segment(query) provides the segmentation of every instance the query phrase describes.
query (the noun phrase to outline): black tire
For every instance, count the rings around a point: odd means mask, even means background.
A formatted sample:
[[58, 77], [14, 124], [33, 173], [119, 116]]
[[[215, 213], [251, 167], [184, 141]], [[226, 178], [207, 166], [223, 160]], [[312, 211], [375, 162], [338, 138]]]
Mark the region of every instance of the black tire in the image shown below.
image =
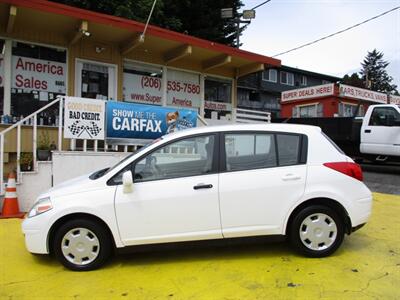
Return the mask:
[[313, 205], [303, 209], [297, 213], [290, 225], [289, 232], [289, 240], [293, 247], [302, 254], [307, 256], [316, 258], [328, 256], [335, 252], [342, 243], [344, 238], [344, 219], [337, 214], [336, 211], [329, 207], [321, 205]]
[[[67, 268], [76, 271], [87, 271], [96, 269], [103, 265], [108, 259], [112, 252], [112, 244], [111, 237], [107, 229], [101, 224], [95, 221], [84, 219], [75, 219], [64, 223], [56, 232], [54, 237], [52, 246], [53, 252], [57, 259]], [[82, 243], [78, 239], [83, 239]], [[79, 255], [83, 255], [80, 260]], [[84, 257], [85, 253], [89, 255]], [[76, 253], [76, 257], [72, 255]]]

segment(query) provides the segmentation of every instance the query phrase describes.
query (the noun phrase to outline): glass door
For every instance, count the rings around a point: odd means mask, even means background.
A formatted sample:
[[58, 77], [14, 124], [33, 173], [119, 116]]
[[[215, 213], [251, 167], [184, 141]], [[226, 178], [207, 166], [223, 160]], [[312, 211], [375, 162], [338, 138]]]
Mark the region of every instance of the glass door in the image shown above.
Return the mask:
[[102, 100], [116, 100], [116, 67], [112, 65], [78, 60], [76, 64], [76, 76], [75, 95], [79, 97], [90, 98]]

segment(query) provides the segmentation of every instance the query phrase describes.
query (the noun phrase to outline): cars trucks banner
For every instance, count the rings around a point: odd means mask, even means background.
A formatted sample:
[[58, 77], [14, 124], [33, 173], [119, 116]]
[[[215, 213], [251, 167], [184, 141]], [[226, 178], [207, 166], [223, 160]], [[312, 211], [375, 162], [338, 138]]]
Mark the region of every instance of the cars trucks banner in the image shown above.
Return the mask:
[[383, 93], [375, 92], [370, 90], [364, 89], [359, 88], [342, 84], [340, 84], [339, 88], [340, 92], [340, 96], [345, 97], [358, 99], [365, 100], [378, 103], [382, 103], [386, 104], [387, 102], [387, 95]]
[[79, 139], [101, 140], [105, 138], [105, 102], [100, 100], [75, 97], [65, 97], [64, 122], [64, 138]]
[[149, 105], [118, 102], [113, 102], [109, 101], [107, 104], [107, 138], [124, 139], [155, 139], [160, 137], [165, 134], [188, 128], [196, 127], [197, 117], [197, 111], [194, 110], [160, 107]]

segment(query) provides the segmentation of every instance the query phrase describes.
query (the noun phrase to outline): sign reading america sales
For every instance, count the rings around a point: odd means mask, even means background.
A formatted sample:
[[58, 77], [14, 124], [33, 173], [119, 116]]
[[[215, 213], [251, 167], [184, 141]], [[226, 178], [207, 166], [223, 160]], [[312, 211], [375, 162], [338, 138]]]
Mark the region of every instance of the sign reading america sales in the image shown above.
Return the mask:
[[92, 99], [85, 99], [77, 97], [65, 97], [64, 123], [64, 137], [74, 139], [85, 139], [100, 140], [105, 138], [105, 102], [100, 100]]
[[51, 61], [18, 56], [12, 56], [12, 87], [15, 88], [27, 90], [35, 90], [66, 94], [66, 64], [58, 62]]

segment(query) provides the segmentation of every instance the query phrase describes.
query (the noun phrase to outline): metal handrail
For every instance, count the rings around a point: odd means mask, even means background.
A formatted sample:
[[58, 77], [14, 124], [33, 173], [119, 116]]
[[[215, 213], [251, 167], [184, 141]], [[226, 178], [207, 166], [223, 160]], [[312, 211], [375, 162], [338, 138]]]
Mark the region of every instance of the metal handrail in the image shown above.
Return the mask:
[[55, 100], [29, 115], [20, 120], [16, 123], [5, 129], [0, 132], [0, 193], [4, 194], [3, 186], [4, 184], [3, 171], [4, 173], [4, 148], [5, 134], [16, 128], [17, 128], [17, 177], [19, 181], [21, 172], [20, 167], [21, 143], [21, 127], [27, 120], [33, 119], [33, 141], [33, 171], [36, 167], [37, 155], [36, 151], [37, 149], [37, 115], [48, 108], [58, 103], [59, 103], [59, 113], [58, 136], [58, 150], [61, 151], [62, 149], [62, 136], [63, 110], [63, 106], [64, 96], [58, 96]]

